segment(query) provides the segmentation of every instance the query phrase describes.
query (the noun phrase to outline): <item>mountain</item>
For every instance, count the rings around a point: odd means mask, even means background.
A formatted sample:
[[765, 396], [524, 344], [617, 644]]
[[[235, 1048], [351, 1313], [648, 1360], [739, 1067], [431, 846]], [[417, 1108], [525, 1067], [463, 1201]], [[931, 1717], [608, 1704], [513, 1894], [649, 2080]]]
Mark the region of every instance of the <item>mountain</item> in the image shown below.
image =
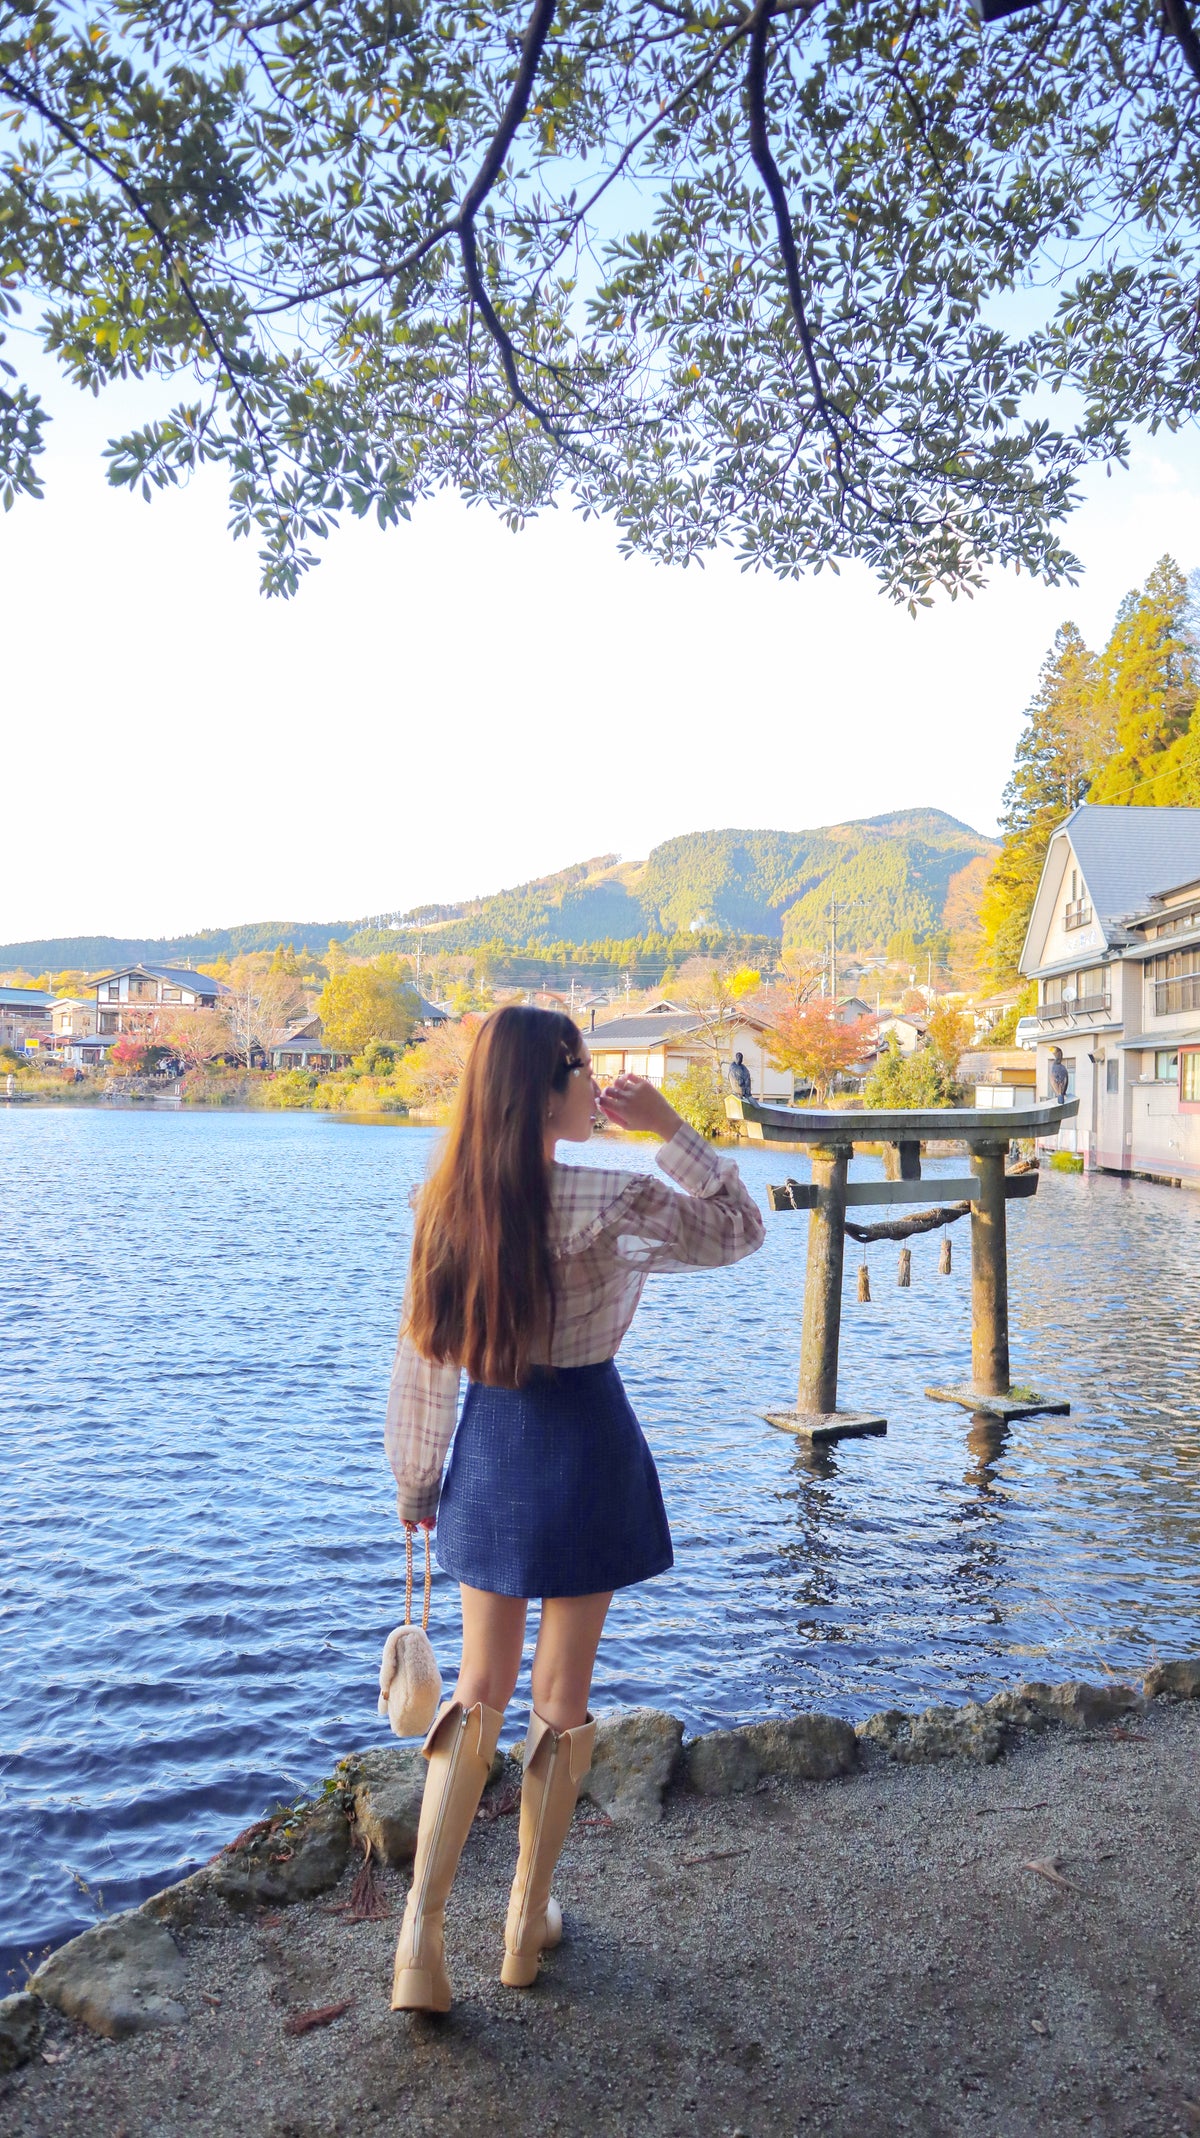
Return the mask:
[[584, 943], [656, 933], [670, 936], [695, 930], [766, 935], [805, 945], [823, 942], [828, 932], [830, 900], [839, 901], [839, 933], [847, 948], [865, 948], [907, 931], [921, 938], [945, 924], [948, 906], [971, 905], [968, 889], [997, 848], [969, 827], [938, 810], [910, 810], [801, 832], [727, 829], [685, 834], [654, 848], [645, 861], [623, 864], [609, 854], [491, 896], [415, 909], [402, 917], [401, 928], [429, 931], [444, 950], [466, 949], [497, 941], [513, 944]]
[[[832, 899], [837, 899], [839, 939], [847, 950], [868, 949], [905, 932], [922, 939], [940, 928], [968, 926], [977, 906], [981, 878], [997, 846], [964, 824], [937, 809], [915, 809], [803, 831], [727, 829], [691, 833], [666, 841], [642, 861], [624, 863], [609, 853], [497, 893], [456, 903], [422, 906], [396, 917], [385, 942], [401, 948], [418, 933], [447, 953], [497, 943], [518, 946], [623, 942], [640, 937], [727, 933], [767, 936], [808, 948], [826, 942]], [[370, 923], [280, 921], [159, 939], [62, 938], [0, 946], [0, 970], [100, 969], [125, 962], [194, 962], [287, 944], [319, 954], [333, 938], [367, 951], [381, 947], [381, 930]]]

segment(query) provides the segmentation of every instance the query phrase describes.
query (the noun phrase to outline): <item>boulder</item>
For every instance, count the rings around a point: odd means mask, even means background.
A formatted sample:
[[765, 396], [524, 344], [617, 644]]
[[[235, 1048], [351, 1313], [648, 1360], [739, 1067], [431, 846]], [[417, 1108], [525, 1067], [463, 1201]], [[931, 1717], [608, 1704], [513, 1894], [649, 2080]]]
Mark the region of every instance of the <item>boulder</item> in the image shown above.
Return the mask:
[[1056, 1723], [1079, 1729], [1093, 1728], [1142, 1708], [1142, 1697], [1134, 1687], [1115, 1683], [1092, 1685], [1078, 1680], [1052, 1686], [1042, 1681], [1024, 1681], [1009, 1691], [998, 1694], [986, 1703], [987, 1711], [1001, 1721], [1034, 1731]]
[[1152, 1699], [1164, 1694], [1178, 1700], [1200, 1700], [1200, 1658], [1190, 1658], [1155, 1665], [1146, 1674], [1143, 1687], [1145, 1698]]
[[43, 2008], [38, 1998], [26, 1991], [0, 1998], [0, 2075], [4, 2075], [30, 2061], [37, 2050], [40, 2039], [43, 2019]]
[[365, 1752], [351, 1763], [351, 1797], [354, 1821], [359, 1835], [370, 1843], [375, 1854], [389, 1865], [398, 1866], [410, 1862], [415, 1852], [419, 1815], [428, 1764], [418, 1748], [387, 1747]]
[[913, 1717], [892, 1709], [868, 1718], [858, 1729], [859, 1739], [880, 1746], [892, 1760], [906, 1764], [928, 1764], [951, 1758], [967, 1758], [982, 1764], [993, 1764], [1002, 1754], [1007, 1733], [1005, 1722], [974, 1701], [960, 1707], [932, 1706]]
[[807, 1714], [713, 1733], [696, 1739], [687, 1750], [687, 1774], [692, 1789], [705, 1796], [727, 1796], [753, 1788], [763, 1776], [778, 1776], [796, 1780], [827, 1780], [852, 1771], [858, 1761], [858, 1747], [853, 1727], [840, 1719], [820, 1714]]
[[581, 1792], [616, 1822], [649, 1823], [662, 1818], [662, 1797], [680, 1761], [684, 1725], [677, 1717], [653, 1708], [632, 1708], [599, 1714], [592, 1767]]
[[185, 1962], [169, 1930], [138, 1909], [106, 1920], [64, 1945], [47, 1960], [29, 1982], [33, 1995], [99, 2034], [116, 2040], [152, 2028], [179, 2024], [187, 2017], [178, 1997], [185, 1974]]
[[207, 1868], [207, 1885], [231, 1906], [282, 1905], [308, 1898], [335, 1886], [346, 1867], [350, 1850], [349, 1822], [343, 1809], [322, 1805], [271, 1825], [270, 1829], [240, 1846], [229, 1847]]

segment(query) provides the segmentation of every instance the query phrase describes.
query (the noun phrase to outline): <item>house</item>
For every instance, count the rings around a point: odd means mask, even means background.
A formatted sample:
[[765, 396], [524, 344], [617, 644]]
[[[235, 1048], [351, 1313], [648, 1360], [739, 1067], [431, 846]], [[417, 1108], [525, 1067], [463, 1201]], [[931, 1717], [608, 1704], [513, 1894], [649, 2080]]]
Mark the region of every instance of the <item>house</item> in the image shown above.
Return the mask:
[[50, 1036], [50, 1012], [55, 998], [52, 993], [35, 989], [0, 986], [0, 1046], [21, 1049], [35, 1047]]
[[1090, 1167], [1200, 1186], [1200, 808], [1134, 808], [1083, 804], [1057, 828], [1050, 841], [1022, 953], [1021, 970], [1037, 983], [1037, 1090], [1047, 1095], [1052, 1048], [1061, 1047], [1071, 1093], [1081, 1101], [1077, 1121], [1062, 1130], [1060, 1142], [1084, 1154]]
[[97, 1012], [95, 1000], [76, 997], [56, 998], [51, 1006], [50, 1019], [52, 1037], [56, 1050], [65, 1043], [96, 1034], [97, 1028]]
[[841, 1025], [852, 1024], [867, 1019], [874, 1019], [875, 1013], [870, 1004], [858, 995], [853, 995], [836, 1004], [833, 1014], [835, 1021]]
[[51, 1037], [49, 1042], [56, 1060], [78, 1067], [96, 1067], [102, 1065], [113, 1040], [113, 1035], [100, 1035], [97, 1030], [97, 1009], [94, 999], [67, 997], [56, 999], [50, 1008]]
[[343, 1064], [352, 1058], [347, 1052], [336, 1052], [324, 1045], [322, 1020], [314, 1013], [284, 1029], [266, 1049], [267, 1066], [276, 1070], [298, 1068], [325, 1071]]
[[928, 1039], [928, 1030], [925, 1024], [913, 1016], [895, 1015], [880, 1019], [877, 1028], [877, 1045], [881, 1051], [889, 1035], [895, 1035], [901, 1054], [910, 1056]]
[[735, 1052], [740, 1051], [750, 1075], [753, 1098], [792, 1102], [795, 1081], [790, 1070], [773, 1068], [769, 1060], [770, 1030], [759, 1020], [739, 1011], [727, 1012], [718, 1025], [665, 1000], [644, 1011], [597, 1025], [588, 1035], [594, 1072], [602, 1086], [623, 1074], [639, 1075], [659, 1086], [699, 1063], [717, 1066], [718, 1056], [713, 1043], [714, 1029], [720, 1036], [720, 1070], [724, 1077]]
[[147, 1013], [165, 1009], [173, 1014], [214, 1007], [220, 997], [231, 992], [223, 982], [185, 968], [136, 964], [100, 976], [95, 982], [98, 1034], [114, 1037], [127, 1030], [143, 1031]]
[[969, 1006], [975, 1037], [981, 1040], [1018, 1007], [1022, 990], [1013, 988], [977, 1000]]

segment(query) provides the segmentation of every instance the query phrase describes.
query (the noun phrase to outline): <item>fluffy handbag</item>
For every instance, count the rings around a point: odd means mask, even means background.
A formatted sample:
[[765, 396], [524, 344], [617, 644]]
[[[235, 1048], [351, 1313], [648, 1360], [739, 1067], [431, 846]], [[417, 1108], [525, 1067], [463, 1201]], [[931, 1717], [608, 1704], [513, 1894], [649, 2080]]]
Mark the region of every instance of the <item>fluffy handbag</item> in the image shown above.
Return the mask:
[[399, 1737], [424, 1736], [433, 1722], [441, 1698], [442, 1680], [426, 1630], [430, 1614], [431, 1582], [430, 1531], [425, 1528], [425, 1570], [423, 1614], [420, 1626], [412, 1623], [413, 1567], [413, 1530], [406, 1526], [406, 1587], [404, 1623], [392, 1631], [385, 1642], [380, 1671], [379, 1714], [388, 1716], [392, 1731]]

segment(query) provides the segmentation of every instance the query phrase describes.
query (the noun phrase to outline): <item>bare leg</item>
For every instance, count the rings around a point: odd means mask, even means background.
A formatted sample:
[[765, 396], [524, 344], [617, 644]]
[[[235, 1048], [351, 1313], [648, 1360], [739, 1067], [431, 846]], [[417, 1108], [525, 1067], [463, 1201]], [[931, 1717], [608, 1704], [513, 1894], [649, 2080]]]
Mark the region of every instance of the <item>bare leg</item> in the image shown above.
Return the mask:
[[556, 1732], [571, 1730], [586, 1722], [594, 1660], [613, 1592], [606, 1592], [587, 1596], [544, 1599], [532, 1671], [532, 1704], [536, 1714]]
[[522, 1655], [528, 1602], [475, 1589], [463, 1584], [461, 1588], [463, 1627], [463, 1649], [457, 1684], [452, 1697], [467, 1709], [479, 1703], [503, 1713], [516, 1686]]

